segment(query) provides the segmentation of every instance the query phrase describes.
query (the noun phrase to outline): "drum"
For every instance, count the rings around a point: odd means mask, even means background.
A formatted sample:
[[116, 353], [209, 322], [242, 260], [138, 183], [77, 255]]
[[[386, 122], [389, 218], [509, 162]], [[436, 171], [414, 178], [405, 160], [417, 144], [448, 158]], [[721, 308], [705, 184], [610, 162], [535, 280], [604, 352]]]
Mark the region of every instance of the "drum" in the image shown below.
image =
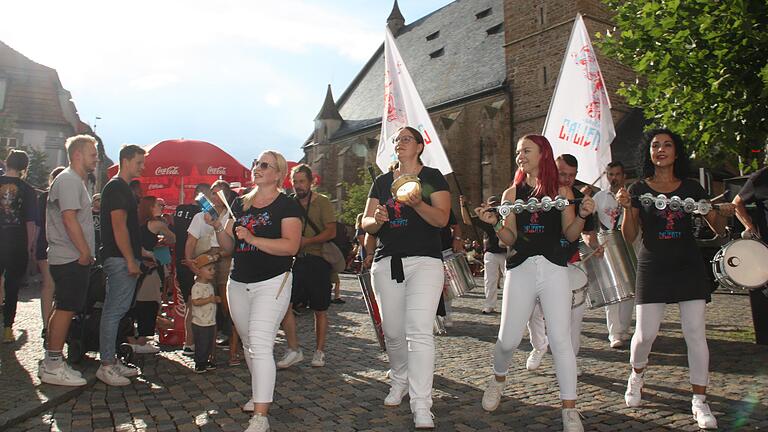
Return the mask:
[[635, 271], [636, 261], [628, 246], [619, 230], [609, 230], [598, 232], [598, 242], [604, 246], [605, 251], [602, 257], [598, 258], [591, 256], [587, 257], [591, 251], [583, 244], [580, 245], [580, 252], [584, 260], [582, 264], [588, 273], [589, 281], [587, 292], [589, 307], [593, 309], [608, 305], [622, 302], [634, 297], [635, 285]]
[[461, 297], [469, 291], [475, 288], [475, 282], [465, 253], [455, 253], [446, 251], [443, 254], [444, 271], [446, 280], [449, 286], [448, 294], [451, 299]]
[[381, 349], [381, 351], [386, 351], [386, 345], [383, 330], [381, 317], [378, 305], [371, 281], [371, 275], [369, 271], [366, 271], [357, 275], [368, 313], [371, 318], [375, 333]]
[[410, 174], [404, 174], [393, 180], [391, 188], [391, 194], [398, 202], [404, 202], [410, 194], [415, 192], [419, 194], [421, 193], [421, 182], [417, 175]]
[[572, 292], [572, 310], [584, 304], [587, 298], [588, 278], [587, 272], [583, 268], [581, 263], [570, 263], [567, 268], [569, 284]]
[[712, 268], [716, 281], [724, 287], [732, 290], [739, 289], [753, 289], [763, 287], [768, 281], [768, 246], [761, 241], [749, 239], [737, 239], [726, 244], [716, 253], [712, 261]]

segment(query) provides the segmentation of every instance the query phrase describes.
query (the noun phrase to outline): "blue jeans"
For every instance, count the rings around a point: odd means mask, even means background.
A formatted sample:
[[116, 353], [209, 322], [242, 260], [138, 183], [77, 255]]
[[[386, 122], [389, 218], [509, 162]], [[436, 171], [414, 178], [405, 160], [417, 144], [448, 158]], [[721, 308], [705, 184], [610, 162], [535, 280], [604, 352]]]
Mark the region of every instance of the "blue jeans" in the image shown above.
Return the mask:
[[100, 349], [100, 357], [102, 364], [113, 364], [115, 360], [117, 335], [120, 321], [126, 314], [132, 305], [136, 288], [137, 278], [128, 274], [127, 260], [123, 258], [109, 257], [104, 260], [103, 267], [106, 273], [106, 292], [101, 316], [99, 345]]

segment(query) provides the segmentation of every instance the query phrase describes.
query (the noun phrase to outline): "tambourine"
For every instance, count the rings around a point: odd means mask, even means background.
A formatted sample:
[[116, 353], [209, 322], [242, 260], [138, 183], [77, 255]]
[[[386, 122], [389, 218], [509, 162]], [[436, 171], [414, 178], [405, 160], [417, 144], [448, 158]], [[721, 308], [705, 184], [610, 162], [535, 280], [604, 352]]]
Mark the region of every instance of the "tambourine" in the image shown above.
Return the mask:
[[704, 199], [696, 201], [692, 198], [688, 198], [682, 199], [676, 195], [668, 198], [663, 194], [656, 196], [649, 193], [645, 193], [638, 198], [642, 207], [646, 208], [654, 207], [659, 210], [663, 210], [668, 207], [671, 211], [678, 211], [682, 210], [683, 212], [704, 215], [708, 214], [714, 207], [712, 203]]
[[409, 174], [403, 174], [394, 180], [391, 187], [391, 194], [398, 202], [404, 202], [408, 200], [408, 197], [415, 193], [420, 195], [422, 189], [420, 180], [417, 175]]

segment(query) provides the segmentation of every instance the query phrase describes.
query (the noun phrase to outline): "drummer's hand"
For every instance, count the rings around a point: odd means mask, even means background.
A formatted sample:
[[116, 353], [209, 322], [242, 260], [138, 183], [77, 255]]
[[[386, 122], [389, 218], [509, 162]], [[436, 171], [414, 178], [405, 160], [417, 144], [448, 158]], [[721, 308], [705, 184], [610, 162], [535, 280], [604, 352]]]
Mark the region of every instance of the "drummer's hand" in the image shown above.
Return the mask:
[[615, 198], [620, 206], [628, 210], [631, 206], [631, 197], [629, 193], [626, 189], [622, 187], [616, 194]]
[[370, 269], [372, 265], [373, 261], [373, 257], [374, 258], [372, 254], [370, 254], [366, 256], [362, 264], [364, 269]]
[[486, 203], [482, 203], [480, 207], [475, 208], [475, 212], [480, 219], [482, 221], [491, 225], [496, 225], [499, 219], [498, 214], [491, 209]]
[[378, 225], [381, 225], [389, 221], [389, 218], [387, 208], [383, 205], [378, 205], [375, 211], [374, 212], [374, 216], [375, 220]]
[[755, 228], [753, 227], [748, 227], [748, 228], [744, 230], [741, 234], [741, 238], [744, 239], [758, 239], [759, 237]]
[[579, 190], [586, 196], [592, 196], [592, 192], [593, 192], [591, 187], [587, 185], [585, 185]]
[[725, 217], [729, 217], [734, 215], [735, 213], [735, 205], [731, 203], [727, 203], [723, 204], [719, 204], [717, 208], [718, 208], [718, 212], [721, 216]]
[[454, 253], [465, 252], [464, 245], [461, 239], [453, 238], [452, 245], [452, 249]]
[[582, 200], [581, 204], [579, 207], [579, 214], [582, 218], [586, 218], [590, 216], [594, 212], [595, 206], [594, 200], [589, 196], [585, 196]]
[[415, 189], [407, 195], [406, 199], [401, 202], [413, 208], [420, 206], [422, 202], [423, 203], [420, 189]]
[[603, 245], [598, 245], [594, 250], [593, 256], [595, 257], [593, 258], [602, 258], [604, 254], [605, 249]]

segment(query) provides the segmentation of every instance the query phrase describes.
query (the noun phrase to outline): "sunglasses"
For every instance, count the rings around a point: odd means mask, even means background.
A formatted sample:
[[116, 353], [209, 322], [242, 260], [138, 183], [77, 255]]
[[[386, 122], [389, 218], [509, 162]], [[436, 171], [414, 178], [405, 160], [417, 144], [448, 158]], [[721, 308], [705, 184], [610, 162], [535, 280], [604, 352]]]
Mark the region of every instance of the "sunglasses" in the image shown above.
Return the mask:
[[269, 168], [277, 169], [274, 165], [267, 163], [269, 162], [260, 161], [256, 161], [258, 162], [254, 162], [254, 164], [253, 169], [258, 168], [264, 170], [268, 169]]
[[402, 142], [406, 143], [410, 142], [414, 142], [416, 141], [414, 137], [406, 135], [404, 136], [395, 138], [394, 142], [399, 143], [397, 142]]

